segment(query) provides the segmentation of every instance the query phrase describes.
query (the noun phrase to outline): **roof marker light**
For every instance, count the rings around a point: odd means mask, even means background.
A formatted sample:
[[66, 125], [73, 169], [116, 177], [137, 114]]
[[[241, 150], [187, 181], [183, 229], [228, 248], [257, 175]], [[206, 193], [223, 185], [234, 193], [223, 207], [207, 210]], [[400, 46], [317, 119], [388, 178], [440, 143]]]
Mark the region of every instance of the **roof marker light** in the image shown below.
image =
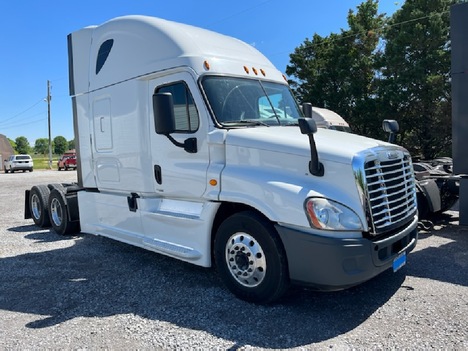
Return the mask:
[[246, 66], [244, 66], [244, 70], [248, 75], [249, 73], [249, 68]]
[[260, 73], [261, 72], [263, 76], [266, 76], [266, 74], [264, 70], [265, 69], [260, 69]]
[[254, 67], [252, 67], [252, 69], [255, 75], [258, 75], [258, 72], [256, 68]]
[[208, 61], [206, 60], [205, 59], [203, 66], [204, 64], [204, 68], [207, 70], [210, 70], [210, 65]]

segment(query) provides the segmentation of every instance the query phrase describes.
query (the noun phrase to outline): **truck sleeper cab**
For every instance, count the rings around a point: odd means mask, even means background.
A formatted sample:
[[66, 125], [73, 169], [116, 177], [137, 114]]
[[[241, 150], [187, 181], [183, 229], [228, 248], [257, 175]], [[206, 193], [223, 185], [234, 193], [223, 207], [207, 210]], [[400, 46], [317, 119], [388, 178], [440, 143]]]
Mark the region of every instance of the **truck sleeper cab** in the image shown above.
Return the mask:
[[266, 303], [279, 299], [292, 282], [327, 290], [338, 290], [361, 283], [390, 268], [399, 269], [417, 242], [417, 216], [414, 182], [410, 155], [402, 147], [350, 134], [327, 130], [316, 130], [314, 123], [303, 116], [282, 74], [257, 50], [241, 41], [199, 28], [146, 16], [123, 16], [97, 26], [88, 27], [68, 35], [70, 80], [78, 167], [78, 184], [71, 186], [40, 186], [27, 191], [25, 213], [39, 225], [50, 224], [60, 234], [67, 234], [80, 227], [82, 232], [105, 236], [205, 267], [216, 266], [222, 280], [233, 294], [248, 301]]

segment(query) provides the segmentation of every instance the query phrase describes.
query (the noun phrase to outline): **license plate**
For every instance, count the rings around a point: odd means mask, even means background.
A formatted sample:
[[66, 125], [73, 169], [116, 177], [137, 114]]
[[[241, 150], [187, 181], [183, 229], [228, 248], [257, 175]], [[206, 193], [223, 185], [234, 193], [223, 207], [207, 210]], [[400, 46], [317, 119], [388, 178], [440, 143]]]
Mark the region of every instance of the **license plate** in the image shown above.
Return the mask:
[[395, 272], [397, 271], [406, 264], [406, 252], [402, 252], [398, 257], [394, 259], [393, 264], [393, 272]]

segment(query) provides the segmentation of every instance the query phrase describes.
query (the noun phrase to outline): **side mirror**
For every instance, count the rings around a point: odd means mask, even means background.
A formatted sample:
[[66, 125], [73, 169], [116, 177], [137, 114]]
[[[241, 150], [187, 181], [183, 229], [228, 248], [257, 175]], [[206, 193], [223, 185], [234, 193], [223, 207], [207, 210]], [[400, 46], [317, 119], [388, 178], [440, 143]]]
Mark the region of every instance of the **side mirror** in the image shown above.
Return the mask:
[[155, 128], [157, 134], [165, 135], [175, 146], [183, 148], [187, 153], [197, 153], [197, 138], [188, 138], [181, 143], [174, 139], [170, 134], [174, 133], [176, 129], [175, 124], [174, 107], [172, 93], [165, 93], [155, 93], [153, 96], [153, 108]]
[[175, 123], [173, 102], [173, 98], [171, 93], [155, 93], [153, 96], [153, 108], [155, 127], [157, 134], [168, 135], [175, 131]]
[[297, 120], [302, 134], [307, 134], [307, 135], [316, 133], [317, 132], [317, 128], [316, 123], [312, 118], [301, 118]]
[[399, 131], [399, 125], [397, 121], [395, 120], [384, 120], [382, 124], [382, 129], [383, 127], [384, 132], [389, 133], [389, 137], [388, 142], [391, 143], [395, 143], [396, 141], [396, 135]]
[[312, 108], [312, 104], [307, 102], [302, 104], [302, 111], [305, 117], [310, 117], [311, 119], [313, 115]]

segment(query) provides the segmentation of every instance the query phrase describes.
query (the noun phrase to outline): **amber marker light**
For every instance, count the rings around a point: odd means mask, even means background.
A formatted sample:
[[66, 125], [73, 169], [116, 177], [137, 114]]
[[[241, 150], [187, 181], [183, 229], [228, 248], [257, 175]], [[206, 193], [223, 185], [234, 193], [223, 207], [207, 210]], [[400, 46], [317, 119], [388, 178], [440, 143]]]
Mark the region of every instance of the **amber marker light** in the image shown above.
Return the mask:
[[315, 212], [313, 208], [313, 203], [310, 201], [309, 201], [306, 206], [307, 211], [311, 220], [313, 224], [316, 228], [322, 228], [322, 226], [316, 216]]
[[247, 66], [243, 66], [244, 70], [248, 75], [249, 73], [249, 68]]
[[205, 59], [203, 66], [204, 64], [204, 68], [207, 70], [210, 70], [210, 65], [208, 61], [206, 60]]
[[217, 180], [215, 179], [210, 179], [209, 184], [212, 186], [216, 186], [217, 184]]
[[266, 76], [266, 74], [264, 70], [262, 69], [260, 69], [260, 73], [261, 72], [263, 76]]
[[255, 75], [258, 75], [258, 72], [256, 68], [254, 67], [252, 67], [252, 69]]

